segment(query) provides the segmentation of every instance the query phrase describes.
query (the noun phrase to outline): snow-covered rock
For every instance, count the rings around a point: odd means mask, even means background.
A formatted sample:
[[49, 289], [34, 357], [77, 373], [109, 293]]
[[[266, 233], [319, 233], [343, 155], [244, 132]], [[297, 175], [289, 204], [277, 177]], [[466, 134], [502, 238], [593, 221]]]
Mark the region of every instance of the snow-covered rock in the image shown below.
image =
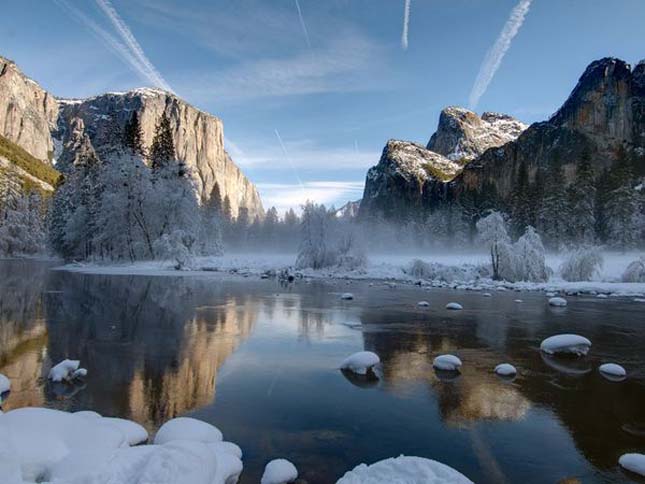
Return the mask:
[[155, 436], [154, 441], [155, 444], [162, 444], [177, 440], [187, 440], [208, 443], [219, 442], [223, 440], [223, 436], [220, 430], [216, 427], [203, 421], [188, 417], [179, 417], [169, 421], [162, 425]]
[[623, 455], [619, 458], [619, 462], [620, 466], [629, 471], [642, 476], [645, 476], [645, 455], [636, 453], [629, 453]]
[[464, 307], [460, 304], [455, 302], [451, 302], [446, 305], [446, 309], [451, 310], [462, 310], [463, 308]]
[[607, 363], [599, 366], [599, 372], [604, 376], [608, 377], [613, 380], [618, 379], [622, 380], [626, 378], [627, 374], [626, 370], [621, 366], [617, 364], [613, 363]]
[[50, 369], [48, 377], [53, 382], [69, 381], [73, 379], [75, 374], [79, 370], [80, 360], [73, 360], [65, 359]]
[[88, 373], [86, 368], [79, 368], [72, 373], [71, 378], [74, 379], [82, 378], [86, 377]]
[[517, 303], [523, 303], [523, 300], [521, 299], [515, 299], [514, 302]]
[[430, 303], [427, 301], [419, 301], [417, 304], [418, 307], [421, 307], [426, 308], [430, 306]]
[[551, 297], [548, 301], [549, 305], [556, 307], [563, 307], [567, 306], [567, 300], [561, 297]]
[[395, 483], [406, 484], [474, 484], [469, 479], [451, 467], [433, 460], [419, 457], [401, 456], [382, 460], [371, 465], [361, 464], [345, 474], [336, 484], [391, 484]]
[[433, 367], [436, 369], [446, 371], [458, 371], [462, 365], [461, 361], [457, 356], [449, 354], [437, 356], [433, 361]]
[[582, 336], [574, 334], [560, 334], [549, 337], [543, 340], [540, 347], [541, 351], [551, 355], [558, 354], [570, 354], [578, 356], [583, 356], [587, 354], [592, 344], [590, 340]]
[[[130, 446], [138, 445], [147, 441], [148, 439], [148, 433], [144, 427], [137, 423], [126, 419], [107, 417], [101, 417], [100, 422], [116, 427], [122, 432]], [[84, 417], [88, 419], [92, 417]]]
[[[0, 395], [9, 391], [10, 391], [11, 385], [9, 378], [2, 374], [0, 374]], [[0, 401], [1, 403], [1, 398]]]
[[102, 418], [102, 416], [98, 413], [94, 411], [90, 411], [86, 410], [84, 411], [78, 411], [73, 413], [73, 415], [78, 416], [84, 418]]
[[298, 472], [295, 466], [289, 461], [285, 459], [276, 459], [269, 462], [266, 466], [261, 480], [261, 484], [286, 484], [295, 481], [298, 476]]
[[343, 300], [352, 300], [354, 299], [354, 295], [351, 293], [348, 292], [346, 293], [341, 294], [340, 298]]
[[486, 297], [492, 297], [492, 294], [488, 292], [485, 292], [481, 294], [483, 295], [481, 296]]
[[508, 377], [513, 376], [517, 374], [517, 370], [516, 369], [513, 365], [507, 363], [504, 363], [497, 365], [494, 370], [494, 372], [498, 375]]
[[371, 369], [376, 365], [380, 363], [380, 359], [378, 355], [369, 351], [361, 351], [353, 354], [346, 358], [341, 364], [340, 368], [344, 370], [348, 370], [361, 375], [365, 375], [367, 371]]

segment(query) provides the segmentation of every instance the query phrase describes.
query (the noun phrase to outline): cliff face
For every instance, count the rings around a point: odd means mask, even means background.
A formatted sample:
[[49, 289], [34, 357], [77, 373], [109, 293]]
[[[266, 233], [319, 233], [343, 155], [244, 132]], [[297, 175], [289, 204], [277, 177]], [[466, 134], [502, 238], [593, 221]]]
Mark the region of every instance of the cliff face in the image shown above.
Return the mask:
[[168, 92], [156, 89], [138, 89], [123, 93], [110, 93], [83, 100], [58, 100], [21, 72], [14, 63], [0, 57], [0, 133], [35, 157], [48, 163], [58, 159], [63, 172], [73, 164], [79, 149], [95, 151], [99, 157], [109, 158], [111, 147], [114, 143], [114, 133], [122, 129], [135, 110], [139, 116], [145, 148], [150, 147], [159, 118], [164, 112], [170, 120], [177, 157], [191, 168], [199, 199], [207, 200], [217, 181], [222, 197], [229, 196], [232, 213], [235, 217], [241, 207], [247, 207], [250, 217], [263, 216], [263, 209], [257, 189], [243, 174], [224, 149], [223, 125], [220, 119], [197, 109]]
[[[539, 168], [547, 172], [555, 167], [562, 168], [565, 183], [573, 182], [579, 162], [587, 158], [597, 174], [610, 167], [622, 152], [641, 160], [641, 165], [645, 164], [645, 61], [632, 69], [626, 62], [612, 58], [604, 58], [590, 64], [562, 108], [548, 121], [533, 124], [529, 127], [505, 115], [486, 113], [480, 118], [475, 113], [459, 108], [447, 108], [441, 113], [439, 127], [428, 143], [428, 148], [443, 159], [457, 160], [461, 166], [452, 177], [433, 177], [425, 178], [414, 175], [427, 157], [418, 151], [416, 163], [399, 164], [395, 171], [389, 166], [395, 163], [395, 158], [386, 156], [387, 147], [380, 162], [368, 172], [361, 210], [361, 215], [373, 215], [374, 211], [395, 216], [412, 215], [423, 210], [432, 210], [438, 203], [451, 203], [467, 192], [476, 196], [485, 193], [487, 197], [506, 203], [518, 178], [521, 165], [527, 168], [529, 183], [533, 182]], [[641, 166], [640, 171], [645, 173], [645, 166]]]
[[474, 112], [458, 107], [447, 107], [441, 113], [437, 130], [432, 136], [426, 148], [452, 160], [464, 162], [471, 161], [483, 153], [489, 148], [500, 146], [515, 139], [527, 128], [525, 124], [510, 116], [503, 114], [487, 112], [480, 117]]
[[[220, 119], [197, 109], [168, 92], [156, 89], [137, 89], [123, 93], [110, 93], [84, 100], [61, 100], [58, 136], [64, 138], [76, 119], [82, 120], [87, 135], [98, 154], [109, 152], [114, 141], [113, 133], [122, 129], [136, 110], [141, 125], [143, 145], [147, 148], [151, 145], [159, 118], [165, 113], [170, 121], [177, 157], [191, 168], [200, 200], [210, 197], [214, 184], [218, 183], [222, 197], [229, 196], [233, 216], [237, 215], [240, 207], [248, 208], [250, 217], [262, 216], [263, 208], [256, 188], [233, 162], [224, 148], [223, 126]], [[61, 156], [65, 157], [65, 147]]]
[[33, 156], [41, 160], [50, 160], [54, 147], [50, 132], [55, 129], [58, 113], [58, 104], [55, 98], [22, 73], [13, 62], [0, 56], [0, 134], [24, 149]]

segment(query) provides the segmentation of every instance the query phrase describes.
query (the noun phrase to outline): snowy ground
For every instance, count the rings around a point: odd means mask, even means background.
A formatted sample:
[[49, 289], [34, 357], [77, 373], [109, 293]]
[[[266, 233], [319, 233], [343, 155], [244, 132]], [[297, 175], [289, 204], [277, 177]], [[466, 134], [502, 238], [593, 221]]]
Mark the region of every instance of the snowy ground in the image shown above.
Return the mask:
[[[547, 283], [535, 283], [521, 282], [515, 283], [497, 282], [487, 279], [472, 280], [465, 269], [463, 277], [450, 280], [423, 281], [423, 285], [474, 290], [501, 289], [538, 290], [548, 292], [602, 294], [613, 296], [645, 297], [645, 283], [620, 283], [620, 277], [629, 263], [639, 258], [641, 253], [619, 253], [605, 252], [603, 269], [591, 281], [579, 282], [566, 282], [559, 277], [558, 271], [564, 255], [548, 254], [546, 263], [553, 269], [554, 275]], [[210, 276], [214, 274], [250, 277], [260, 277], [267, 273], [273, 275], [283, 269], [292, 268], [296, 258], [295, 254], [238, 254], [233, 253], [218, 257], [201, 257], [194, 260], [192, 270], [176, 271], [170, 261], [139, 262], [132, 264], [118, 264], [112, 265], [79, 263], [62, 266], [62, 270], [85, 273], [119, 275], [133, 274], [163, 276]], [[413, 259], [419, 259], [429, 263], [434, 262], [463, 269], [469, 265], [480, 265], [488, 262], [488, 254], [480, 253], [454, 254], [439, 253], [393, 254], [371, 254], [365, 269], [355, 271], [333, 268], [316, 271], [310, 270], [299, 271], [304, 278], [321, 279], [329, 278], [416, 283], [419, 279], [404, 272]]]

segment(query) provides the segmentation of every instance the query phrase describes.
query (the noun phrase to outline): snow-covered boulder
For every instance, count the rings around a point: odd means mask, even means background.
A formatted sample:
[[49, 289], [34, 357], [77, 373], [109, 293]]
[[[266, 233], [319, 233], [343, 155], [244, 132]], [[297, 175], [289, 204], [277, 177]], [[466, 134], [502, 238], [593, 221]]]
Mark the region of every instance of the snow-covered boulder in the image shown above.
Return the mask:
[[298, 476], [298, 472], [295, 466], [289, 461], [285, 459], [276, 459], [269, 462], [266, 466], [261, 479], [261, 484], [286, 484], [295, 481]]
[[599, 372], [604, 376], [613, 381], [618, 381], [626, 379], [627, 374], [626, 370], [621, 366], [617, 364], [613, 363], [607, 363], [599, 366]]
[[80, 360], [73, 360], [65, 359], [50, 369], [48, 377], [52, 382], [70, 381], [81, 376], [83, 377], [87, 375], [87, 370], [80, 368], [79, 370]]
[[427, 301], [419, 301], [417, 304], [417, 306], [422, 308], [426, 308], [430, 306], [430, 303]]
[[352, 300], [354, 299], [354, 295], [351, 293], [348, 292], [341, 294], [340, 298], [343, 300]]
[[582, 336], [574, 334], [560, 334], [549, 337], [542, 341], [540, 348], [543, 352], [551, 355], [560, 354], [569, 354], [579, 356], [583, 356], [587, 354], [591, 346], [591, 341], [588, 339]]
[[[4, 375], [0, 373], [0, 395], [10, 391], [11, 385], [10, 379]], [[1, 399], [0, 397], [0, 401], [1, 403]]]
[[488, 297], [488, 298], [492, 297], [492, 294], [489, 292], [486, 292], [482, 293], [483, 298], [484, 297]]
[[446, 309], [451, 310], [462, 310], [463, 308], [464, 307], [460, 304], [455, 302], [451, 302], [446, 305]]
[[433, 367], [438, 370], [447, 371], [458, 371], [462, 365], [461, 360], [456, 356], [449, 354], [437, 356], [433, 361]]
[[[144, 427], [137, 423], [126, 419], [107, 417], [101, 417], [101, 423], [105, 423], [114, 426], [122, 432], [130, 446], [138, 445], [147, 442], [148, 438], [148, 432]], [[84, 417], [88, 419], [92, 417]]]
[[514, 302], [517, 303], [523, 303], [523, 300], [521, 299], [515, 299]]
[[178, 417], [167, 422], [161, 426], [154, 439], [154, 444], [162, 444], [177, 440], [186, 440], [207, 443], [219, 442], [223, 440], [223, 436], [220, 430], [216, 427], [203, 421], [188, 417]]
[[645, 282], [645, 257], [641, 257], [641, 258], [630, 263], [627, 267], [622, 276], [622, 281], [634, 283]]
[[556, 307], [563, 307], [567, 306], [567, 302], [564, 298], [555, 296], [557, 297], [551, 297], [548, 301], [549, 305]]
[[629, 471], [642, 476], [645, 476], [645, 455], [636, 453], [629, 453], [623, 455], [619, 458], [619, 462], [620, 466]]
[[369, 351], [361, 351], [353, 354], [346, 358], [341, 364], [340, 368], [343, 370], [348, 370], [361, 375], [364, 375], [376, 365], [380, 363], [380, 359], [378, 355]]
[[345, 474], [336, 484], [390, 484], [394, 483], [417, 484], [474, 484], [469, 479], [451, 467], [433, 460], [419, 457], [400, 456], [383, 460], [370, 465], [361, 464]]
[[507, 363], [504, 363], [497, 365], [494, 370], [494, 372], [498, 375], [506, 377], [516, 376], [517, 372], [516, 368], [512, 365]]
[[73, 415], [84, 418], [102, 418], [102, 416], [98, 413], [94, 411], [90, 411], [87, 410], [83, 411], [78, 411], [73, 413]]

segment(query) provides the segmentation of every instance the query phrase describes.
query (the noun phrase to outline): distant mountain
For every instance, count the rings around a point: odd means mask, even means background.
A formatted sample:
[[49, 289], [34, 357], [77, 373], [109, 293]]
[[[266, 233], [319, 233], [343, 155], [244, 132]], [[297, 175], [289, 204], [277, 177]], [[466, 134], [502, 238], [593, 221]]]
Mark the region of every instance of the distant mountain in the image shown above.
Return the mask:
[[192, 169], [198, 198], [207, 201], [216, 182], [222, 198], [229, 197], [232, 214], [236, 216], [240, 208], [247, 208], [251, 218], [264, 213], [257, 189], [236, 166], [224, 148], [223, 124], [219, 118], [199, 110], [172, 94], [162, 90], [145, 88], [119, 93], [109, 93], [86, 99], [57, 99], [23, 74], [13, 62], [0, 57], [0, 134], [23, 149], [33, 157], [51, 165], [61, 163], [57, 167], [64, 171], [70, 168], [65, 162], [76, 158], [72, 150], [79, 148], [79, 143], [67, 143], [72, 136], [79, 140], [85, 136], [88, 141], [82, 144], [83, 149], [93, 149], [100, 158], [109, 159], [115, 132], [122, 130], [134, 111], [138, 114], [141, 125], [144, 146], [149, 148], [158, 121], [164, 112], [169, 118], [176, 152], [179, 159]]
[[[530, 212], [522, 221], [536, 223], [542, 196], [555, 188], [552, 176], [558, 177], [563, 186], [562, 192], [571, 191], [582, 166], [587, 166], [601, 192], [603, 176], [621, 160], [625, 168], [624, 172], [636, 177], [645, 175], [645, 63], [641, 62], [633, 70], [624, 60], [605, 58], [590, 64], [562, 108], [550, 120], [527, 127], [509, 116], [486, 113], [482, 117], [461, 108], [447, 108], [441, 113], [438, 131], [431, 137], [426, 150], [415, 144], [389, 141], [379, 163], [368, 171], [360, 212], [362, 217], [384, 217], [399, 220], [418, 219], [441, 207], [457, 205], [467, 212], [471, 222], [487, 209], [501, 209], [513, 214], [521, 209]], [[445, 160], [450, 160], [461, 166], [449, 165]], [[518, 207], [519, 201], [528, 207]]]

